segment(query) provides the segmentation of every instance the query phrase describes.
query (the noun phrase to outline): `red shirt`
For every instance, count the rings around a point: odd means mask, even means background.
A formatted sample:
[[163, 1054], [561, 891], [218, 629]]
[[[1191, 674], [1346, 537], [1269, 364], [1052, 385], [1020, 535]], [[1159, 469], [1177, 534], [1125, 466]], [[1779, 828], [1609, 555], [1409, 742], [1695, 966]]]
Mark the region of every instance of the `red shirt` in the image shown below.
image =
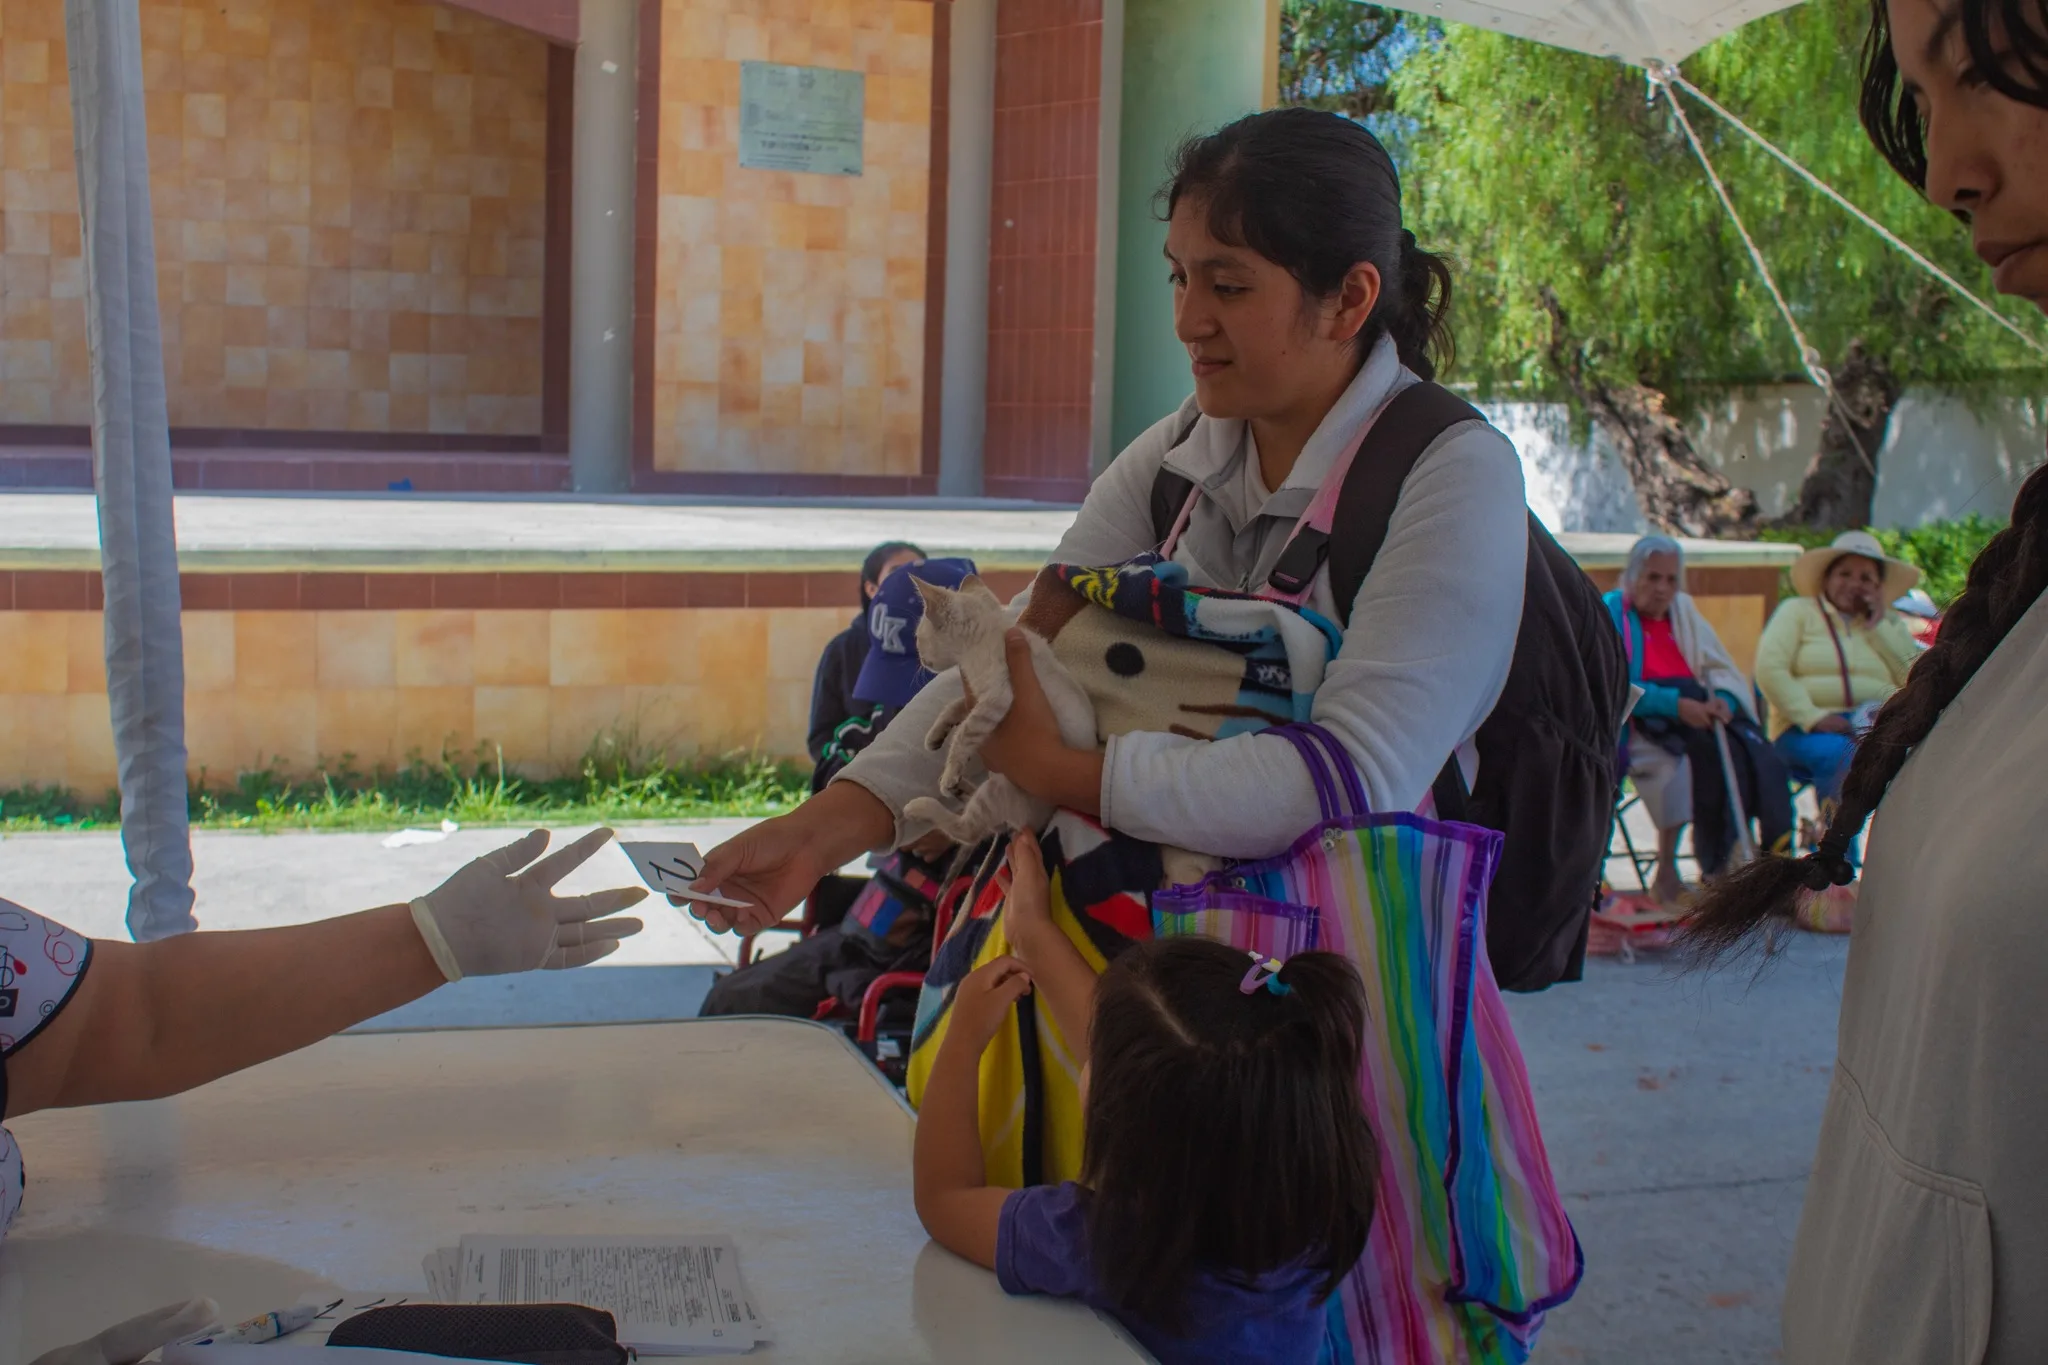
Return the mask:
[[1639, 618], [1643, 627], [1643, 651], [1642, 678], [1652, 681], [1667, 681], [1692, 678], [1693, 673], [1676, 644], [1671, 621], [1668, 616], [1657, 620]]

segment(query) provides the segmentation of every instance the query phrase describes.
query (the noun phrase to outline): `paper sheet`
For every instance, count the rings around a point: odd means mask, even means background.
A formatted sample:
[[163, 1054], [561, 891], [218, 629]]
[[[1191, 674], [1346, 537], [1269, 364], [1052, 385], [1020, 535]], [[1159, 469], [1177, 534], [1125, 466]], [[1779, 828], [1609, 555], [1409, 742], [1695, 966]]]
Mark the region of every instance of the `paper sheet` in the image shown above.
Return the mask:
[[748, 1352], [759, 1342], [765, 1327], [744, 1285], [735, 1245], [727, 1238], [573, 1237], [469, 1236], [461, 1240], [461, 1277], [457, 1301], [467, 1303], [576, 1302], [610, 1311], [617, 1320], [619, 1341], [644, 1354], [715, 1354]]
[[750, 902], [694, 891], [691, 885], [702, 871], [703, 857], [694, 844], [683, 842], [622, 842], [618, 846], [629, 858], [638, 874], [651, 889], [660, 894], [734, 908], [746, 908]]

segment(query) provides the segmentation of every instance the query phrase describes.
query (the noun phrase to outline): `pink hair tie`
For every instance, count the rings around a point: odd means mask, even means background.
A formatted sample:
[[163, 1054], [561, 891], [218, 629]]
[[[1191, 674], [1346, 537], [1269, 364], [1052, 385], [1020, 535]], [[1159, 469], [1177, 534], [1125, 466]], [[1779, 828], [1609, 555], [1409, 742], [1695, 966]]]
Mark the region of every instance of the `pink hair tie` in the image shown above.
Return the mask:
[[1290, 993], [1291, 987], [1277, 978], [1284, 965], [1280, 959], [1264, 957], [1255, 950], [1247, 954], [1252, 960], [1252, 965], [1240, 982], [1240, 992], [1246, 995], [1253, 995], [1262, 987], [1273, 995], [1282, 996]]

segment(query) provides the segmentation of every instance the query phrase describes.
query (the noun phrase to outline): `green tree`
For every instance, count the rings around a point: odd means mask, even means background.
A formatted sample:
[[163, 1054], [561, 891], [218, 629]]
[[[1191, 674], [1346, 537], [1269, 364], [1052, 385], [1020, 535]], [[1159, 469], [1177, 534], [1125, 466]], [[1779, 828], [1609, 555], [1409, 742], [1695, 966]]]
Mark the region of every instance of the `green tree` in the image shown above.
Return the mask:
[[[1460, 376], [1493, 396], [1563, 397], [1619, 449], [1648, 520], [1692, 535], [1749, 532], [1757, 523], [1755, 499], [1698, 458], [1683, 424], [1699, 404], [1739, 387], [1803, 377], [1796, 348], [1662, 94], [1653, 99], [1642, 70], [1462, 26], [1410, 52], [1390, 79], [1397, 112], [1408, 121], [1406, 183], [1419, 236], [1461, 258]], [[2039, 367], [2037, 356], [1779, 166], [1712, 113], [1678, 95], [1809, 339], [1834, 376], [1849, 416], [1830, 413], [1790, 522], [1840, 526], [1867, 522], [1878, 447], [1903, 383], [1968, 385]], [[1867, 142], [1855, 118], [1857, 56], [1867, 11], [1862, 0], [1815, 0], [1740, 28], [1684, 63], [1686, 77], [1984, 295], [1989, 278], [1952, 220], [1899, 181]]]
[[1413, 46], [1402, 13], [1348, 0], [1282, 0], [1280, 17], [1279, 96], [1282, 104], [1322, 109], [1362, 120], [1390, 112], [1394, 104], [1388, 84], [1394, 68]]

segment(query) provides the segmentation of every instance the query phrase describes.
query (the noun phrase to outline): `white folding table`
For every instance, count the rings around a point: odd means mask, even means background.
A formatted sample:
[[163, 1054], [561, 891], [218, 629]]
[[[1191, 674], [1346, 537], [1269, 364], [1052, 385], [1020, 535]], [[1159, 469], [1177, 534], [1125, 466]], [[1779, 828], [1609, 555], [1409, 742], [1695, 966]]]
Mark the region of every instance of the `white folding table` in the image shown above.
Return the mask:
[[1128, 1362], [1147, 1358], [1116, 1325], [1075, 1304], [1004, 1296], [991, 1275], [929, 1244], [912, 1207], [912, 1113], [835, 1030], [802, 1022], [751, 1018], [645, 1025], [431, 1032], [341, 1037], [170, 1100], [37, 1114], [11, 1125], [25, 1153], [29, 1200], [0, 1253], [0, 1365], [15, 1365], [130, 1314], [190, 1295], [212, 1295], [234, 1319], [289, 1304], [308, 1288], [424, 1289], [421, 1257], [465, 1233], [728, 1233], [773, 1339], [745, 1360], [813, 1365], [938, 1362]]

